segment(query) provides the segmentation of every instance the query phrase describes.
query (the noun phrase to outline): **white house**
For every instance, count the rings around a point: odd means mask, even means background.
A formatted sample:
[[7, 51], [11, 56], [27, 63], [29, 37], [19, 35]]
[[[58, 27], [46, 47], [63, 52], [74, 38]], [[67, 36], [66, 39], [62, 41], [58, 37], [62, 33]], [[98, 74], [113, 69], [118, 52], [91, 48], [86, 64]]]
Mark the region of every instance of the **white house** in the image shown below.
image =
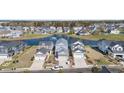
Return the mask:
[[72, 48], [70, 49], [72, 49], [73, 57], [76, 58], [83, 58], [84, 56], [84, 52], [85, 54], [84, 49], [84, 44], [82, 42], [78, 41], [76, 41], [76, 42], [72, 44]]
[[73, 50], [77, 48], [81, 49], [84, 48], [84, 44], [82, 42], [78, 41], [77, 41], [73, 43], [71, 47], [72, 47], [72, 51]]
[[30, 27], [25, 27], [27, 26], [23, 27], [23, 31], [26, 32], [30, 30]]
[[72, 51], [74, 62], [74, 63], [73, 67], [76, 68], [80, 68], [87, 67], [87, 65], [85, 61], [86, 57], [85, 58], [85, 53], [84, 44], [82, 42], [78, 41], [72, 44]]
[[23, 32], [21, 31], [11, 31], [10, 34], [7, 35], [8, 37], [13, 38], [17, 38], [23, 35]]
[[51, 50], [44, 48], [39, 49], [37, 50], [35, 55], [34, 56], [34, 60], [38, 61], [39, 62], [44, 62], [46, 57], [50, 51]]
[[119, 34], [121, 32], [119, 30], [115, 29], [113, 30], [112, 31], [111, 29], [110, 34]]
[[56, 29], [58, 33], [64, 32], [63, 31], [62, 27], [57, 27]]
[[12, 32], [8, 31], [0, 31], [0, 37], [8, 37], [8, 35]]
[[108, 54], [114, 58], [119, 58], [124, 59], [124, 43], [122, 42], [123, 43], [119, 42], [112, 42], [109, 47], [108, 50]]
[[34, 59], [38, 61], [38, 60], [41, 61], [45, 61], [46, 56], [50, 53], [51, 53], [54, 46], [53, 42], [51, 41], [41, 41], [39, 44], [39, 48], [37, 50], [36, 54], [34, 55]]
[[65, 33], [66, 33], [70, 32], [70, 28], [69, 27], [65, 27], [63, 28]]
[[50, 32], [52, 33], [56, 32], [56, 27], [52, 26], [50, 26]]
[[81, 26], [79, 27], [73, 27], [74, 32], [76, 33], [82, 30], [83, 27]]

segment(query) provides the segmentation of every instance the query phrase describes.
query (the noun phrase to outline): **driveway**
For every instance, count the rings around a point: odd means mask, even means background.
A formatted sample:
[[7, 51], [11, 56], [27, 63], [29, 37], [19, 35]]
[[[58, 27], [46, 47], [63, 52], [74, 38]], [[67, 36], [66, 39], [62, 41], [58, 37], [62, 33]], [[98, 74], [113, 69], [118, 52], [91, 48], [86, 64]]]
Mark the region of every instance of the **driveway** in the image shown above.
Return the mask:
[[0, 65], [6, 61], [4, 59], [0, 59]]
[[87, 68], [88, 66], [86, 63], [84, 58], [74, 58], [74, 63], [76, 64], [72, 67], [77, 68]]
[[63, 66], [63, 68], [69, 68], [70, 66], [71, 65], [67, 64], [67, 61], [68, 57], [64, 56], [60, 56], [59, 58], [58, 56], [59, 66]]
[[43, 70], [43, 64], [45, 63], [38, 60], [34, 60], [33, 64], [31, 65], [30, 70]]

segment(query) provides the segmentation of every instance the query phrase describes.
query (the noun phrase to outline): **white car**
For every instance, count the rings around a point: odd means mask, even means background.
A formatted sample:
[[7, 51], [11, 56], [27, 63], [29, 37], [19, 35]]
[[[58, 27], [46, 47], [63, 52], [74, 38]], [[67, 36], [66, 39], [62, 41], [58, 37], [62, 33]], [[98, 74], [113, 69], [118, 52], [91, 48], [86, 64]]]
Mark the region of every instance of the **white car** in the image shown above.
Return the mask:
[[51, 69], [54, 70], [60, 70], [64, 68], [61, 66], [55, 66]]

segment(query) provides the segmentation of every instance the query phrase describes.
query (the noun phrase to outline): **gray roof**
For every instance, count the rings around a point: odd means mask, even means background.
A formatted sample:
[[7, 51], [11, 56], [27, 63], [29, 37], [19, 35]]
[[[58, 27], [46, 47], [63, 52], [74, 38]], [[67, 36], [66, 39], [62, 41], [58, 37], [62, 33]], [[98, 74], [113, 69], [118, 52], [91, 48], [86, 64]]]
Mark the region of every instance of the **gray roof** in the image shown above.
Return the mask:
[[18, 41], [9, 41], [11, 42], [7, 41], [5, 42], [0, 42], [0, 46], [3, 46], [7, 48], [14, 47], [16, 47], [20, 45], [20, 44], [24, 44], [24, 42]]
[[50, 50], [51, 49], [52, 49], [54, 45], [52, 41], [41, 41], [39, 44], [39, 45], [44, 46], [48, 46]]
[[[114, 53], [124, 53], [124, 42], [120, 42], [122, 41], [118, 42], [111, 42], [110, 47], [109, 45], [109, 50]], [[123, 51], [112, 50], [111, 48], [115, 46], [115, 45], [119, 45], [123, 47]]]
[[82, 52], [84, 52], [84, 50], [80, 48], [76, 48], [72, 51], [74, 52], [78, 51], [78, 50]]
[[68, 46], [68, 43], [66, 39], [62, 38], [61, 38], [56, 41], [56, 45], [61, 45], [62, 44], [66, 46]]
[[51, 50], [45, 48], [41, 48], [36, 50], [38, 51], [36, 52], [40, 52], [44, 54], [45, 54]]
[[123, 47], [124, 47], [124, 42], [120, 42], [122, 41], [118, 42], [111, 42], [110, 47], [112, 47], [118, 44]]

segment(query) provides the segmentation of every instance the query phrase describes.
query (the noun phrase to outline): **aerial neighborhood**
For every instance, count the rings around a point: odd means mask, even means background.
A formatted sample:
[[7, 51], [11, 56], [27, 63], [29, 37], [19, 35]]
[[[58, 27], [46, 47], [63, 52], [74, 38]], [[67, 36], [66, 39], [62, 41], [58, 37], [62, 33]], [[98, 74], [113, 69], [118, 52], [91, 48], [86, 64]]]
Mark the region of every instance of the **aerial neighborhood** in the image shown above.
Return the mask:
[[30, 22], [24, 21], [3, 21], [5, 22], [0, 22], [0, 72], [44, 72], [48, 73], [52, 72], [59, 73], [57, 72], [64, 73], [68, 72], [89, 73], [99, 73], [124, 72], [124, 21], [42, 21], [44, 22], [38, 21], [28, 21]]

